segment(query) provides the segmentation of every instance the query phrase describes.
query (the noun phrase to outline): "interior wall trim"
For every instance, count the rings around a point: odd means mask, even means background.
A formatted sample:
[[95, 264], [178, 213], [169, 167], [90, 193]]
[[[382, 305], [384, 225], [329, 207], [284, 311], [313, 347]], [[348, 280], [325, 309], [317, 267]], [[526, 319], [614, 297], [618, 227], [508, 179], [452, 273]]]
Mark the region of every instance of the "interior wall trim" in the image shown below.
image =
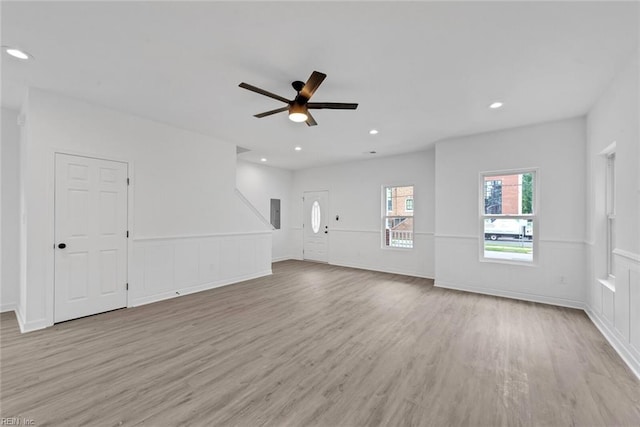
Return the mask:
[[386, 269], [378, 267], [363, 264], [361, 265], [351, 263], [331, 262], [330, 261], [329, 265], [358, 269], [399, 275], [429, 279], [433, 280], [434, 278], [428, 275], [421, 274], [417, 272], [395, 270], [393, 269]]
[[444, 234], [436, 233], [435, 232], [434, 237], [438, 239], [459, 239], [472, 240], [476, 240], [480, 239], [478, 235], [464, 235]]
[[166, 240], [189, 239], [207, 238], [216, 237], [239, 236], [250, 235], [272, 234], [272, 230], [267, 230], [265, 231], [237, 232], [218, 233], [208, 234], [183, 235], [167, 236], [151, 236], [135, 237], [131, 240], [135, 242], [156, 241]]
[[238, 188], [235, 188], [235, 194], [252, 212], [263, 224], [272, 230], [275, 230], [275, 228], [260, 212], [244, 195]]
[[616, 248], [615, 250], [614, 248], [613, 254], [622, 257], [626, 258], [638, 264], [640, 264], [640, 254], [638, 254], [620, 249]]
[[53, 323], [44, 318], [30, 321], [26, 320], [24, 315], [21, 310], [19, 305], [17, 305], [15, 311], [16, 317], [21, 333], [31, 332], [49, 327], [53, 325]]
[[[541, 238], [537, 241], [540, 243], [553, 243], [562, 244], [579, 245], [583, 245], [586, 243], [582, 240], [572, 239], [555, 239]], [[478, 235], [468, 235], [444, 234], [439, 234], [435, 234], [435, 238], [448, 239], [457, 239], [476, 240], [480, 239]]]
[[640, 381], [640, 361], [627, 347], [623, 342], [619, 340], [615, 332], [610, 329], [607, 325], [607, 322], [600, 318], [600, 317], [591, 307], [586, 306], [584, 310], [591, 321], [614, 349]]
[[329, 230], [332, 232], [356, 233], [366, 233], [373, 234], [373, 233], [377, 234], [381, 233], [381, 230], [367, 229], [358, 229], [338, 228], [330, 228]]
[[540, 238], [539, 241], [541, 243], [551, 243], [564, 244], [579, 245], [583, 245], [586, 243], [582, 240], [572, 239], [546, 239]]
[[[380, 229], [359, 229], [339, 228], [330, 228], [329, 231], [332, 232], [356, 233], [358, 233], [381, 234], [382, 230]], [[414, 231], [413, 234], [416, 235], [422, 235], [433, 236], [434, 234], [433, 232], [421, 231]]]
[[222, 287], [257, 278], [267, 276], [272, 274], [271, 269], [259, 272], [237, 276], [230, 279], [206, 283], [195, 286], [178, 288], [166, 292], [143, 297], [133, 298], [128, 307], [136, 307], [144, 305], [178, 297]]
[[8, 312], [13, 311], [15, 312], [17, 309], [17, 304], [15, 303], [8, 303], [0, 305], [0, 313]]
[[569, 299], [544, 296], [519, 292], [507, 291], [498, 289], [482, 287], [478, 287], [462, 285], [439, 280], [436, 279], [435, 286], [437, 287], [493, 296], [502, 297], [526, 301], [547, 304], [576, 309], [584, 309], [585, 305], [583, 302]]

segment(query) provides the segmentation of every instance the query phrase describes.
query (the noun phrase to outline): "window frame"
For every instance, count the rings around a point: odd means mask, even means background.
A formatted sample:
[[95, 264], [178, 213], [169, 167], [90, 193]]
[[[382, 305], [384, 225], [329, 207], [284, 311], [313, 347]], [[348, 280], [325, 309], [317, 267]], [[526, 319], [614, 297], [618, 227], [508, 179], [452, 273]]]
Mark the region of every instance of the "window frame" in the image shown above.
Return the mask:
[[611, 281], [615, 282], [615, 246], [616, 208], [616, 176], [615, 171], [616, 167], [616, 157], [615, 144], [610, 150], [604, 153], [606, 162], [605, 169], [605, 218], [606, 224], [605, 228], [606, 258], [606, 277]]
[[[509, 264], [534, 267], [538, 267], [539, 253], [539, 216], [540, 208], [539, 185], [540, 179], [539, 168], [535, 167], [527, 168], [485, 171], [479, 172], [478, 203], [479, 218], [478, 222], [479, 238], [479, 261], [482, 262], [504, 264]], [[532, 244], [532, 260], [528, 261], [513, 259], [508, 259], [490, 258], [485, 256], [485, 220], [493, 218], [498, 219], [524, 219], [532, 221], [533, 235], [531, 240]], [[525, 174], [530, 172], [533, 176], [532, 195], [532, 214], [485, 214], [485, 177]]]
[[[383, 185], [381, 188], [381, 202], [380, 204], [382, 208], [381, 217], [381, 248], [384, 250], [395, 250], [406, 251], [415, 249], [416, 244], [415, 239], [415, 184], [398, 184], [396, 185]], [[412, 217], [413, 221], [411, 233], [412, 235], [411, 242], [411, 247], [391, 246], [386, 244], [386, 223], [388, 219], [394, 220]], [[413, 205], [414, 209], [411, 210], [411, 215], [389, 215], [389, 207], [387, 199], [387, 189], [394, 188], [398, 188], [401, 187], [412, 187], [413, 190], [411, 198], [413, 201]], [[405, 207], [405, 211], [407, 211], [406, 206]]]

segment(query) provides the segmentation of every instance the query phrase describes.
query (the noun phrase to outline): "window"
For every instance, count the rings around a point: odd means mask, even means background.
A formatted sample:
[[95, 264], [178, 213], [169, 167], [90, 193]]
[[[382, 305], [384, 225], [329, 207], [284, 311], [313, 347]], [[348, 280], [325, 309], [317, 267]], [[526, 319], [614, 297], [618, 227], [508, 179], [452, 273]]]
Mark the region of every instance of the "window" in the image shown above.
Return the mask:
[[411, 198], [407, 198], [405, 201], [405, 211], [413, 211], [413, 199]]
[[516, 262], [533, 262], [534, 258], [535, 243], [534, 234], [536, 221], [535, 202], [535, 171], [523, 171], [521, 172], [488, 173], [482, 174], [481, 185], [482, 202], [481, 207], [481, 251], [483, 260], [492, 260]]
[[606, 228], [607, 260], [607, 274], [608, 278], [614, 279], [615, 277], [614, 251], [616, 246], [615, 223], [616, 211], [615, 207], [616, 203], [615, 186], [615, 152], [610, 152], [606, 157], [605, 197], [606, 209]]
[[413, 221], [414, 209], [413, 186], [400, 186], [396, 187], [383, 187], [383, 231], [384, 237], [383, 246], [394, 248], [413, 248]]

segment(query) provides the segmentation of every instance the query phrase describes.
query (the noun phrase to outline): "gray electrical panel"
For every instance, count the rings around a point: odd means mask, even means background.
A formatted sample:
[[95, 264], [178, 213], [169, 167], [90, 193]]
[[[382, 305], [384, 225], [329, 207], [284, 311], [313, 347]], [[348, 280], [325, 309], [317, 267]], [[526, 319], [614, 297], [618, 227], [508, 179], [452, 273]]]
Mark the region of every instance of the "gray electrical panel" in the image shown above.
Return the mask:
[[280, 215], [280, 199], [271, 199], [270, 202], [270, 222], [273, 226], [276, 229], [280, 229], [281, 216]]

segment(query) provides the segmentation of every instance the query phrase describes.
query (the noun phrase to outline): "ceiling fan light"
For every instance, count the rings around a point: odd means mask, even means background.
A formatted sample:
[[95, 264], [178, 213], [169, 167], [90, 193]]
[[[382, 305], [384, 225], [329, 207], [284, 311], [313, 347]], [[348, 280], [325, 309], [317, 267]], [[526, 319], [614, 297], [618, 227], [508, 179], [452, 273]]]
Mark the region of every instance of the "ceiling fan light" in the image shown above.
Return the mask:
[[288, 118], [294, 122], [305, 122], [308, 118], [308, 116], [306, 114], [302, 113], [290, 113]]
[[305, 107], [306, 106], [302, 105], [295, 104], [290, 107], [289, 112], [289, 119], [294, 122], [305, 122], [308, 118]]

